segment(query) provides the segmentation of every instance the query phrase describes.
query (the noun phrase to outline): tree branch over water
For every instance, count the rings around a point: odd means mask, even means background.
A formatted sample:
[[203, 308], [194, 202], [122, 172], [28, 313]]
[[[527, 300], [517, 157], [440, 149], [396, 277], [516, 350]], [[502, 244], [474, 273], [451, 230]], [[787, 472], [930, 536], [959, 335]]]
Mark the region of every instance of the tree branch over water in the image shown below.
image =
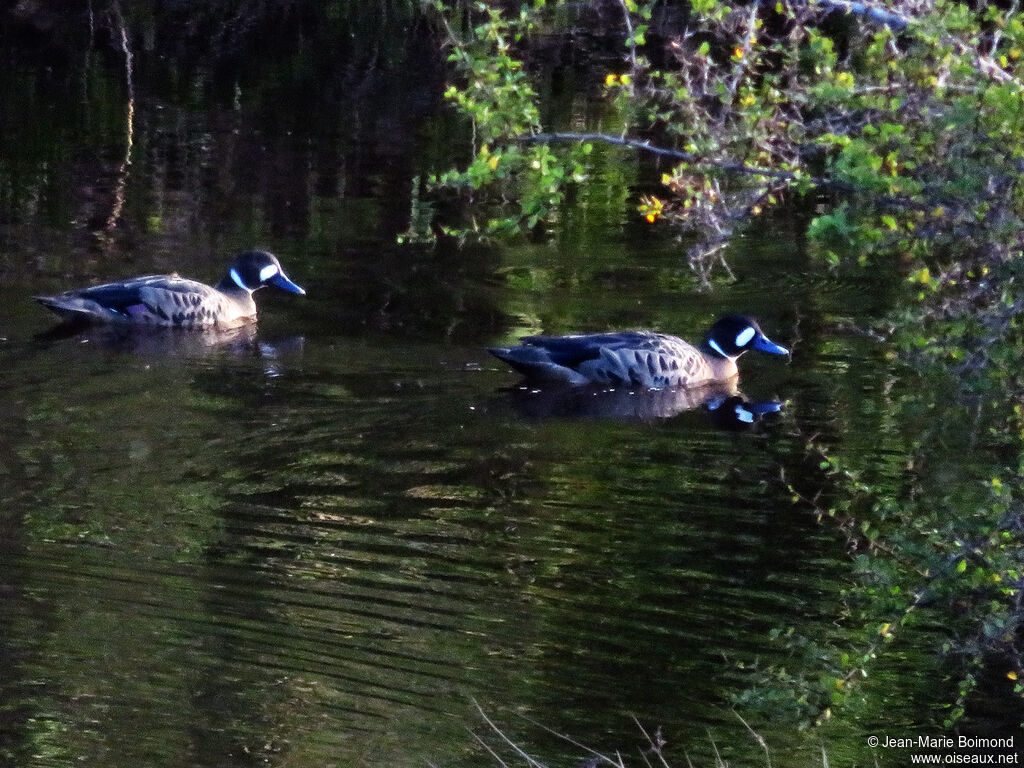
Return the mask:
[[829, 10], [835, 10], [863, 17], [871, 21], [890, 28], [895, 31], [904, 31], [910, 24], [912, 20], [890, 10], [866, 3], [843, 0], [807, 0], [806, 5], [815, 6]]
[[519, 135], [516, 140], [523, 143], [538, 142], [573, 141], [594, 141], [621, 146], [700, 166], [716, 168], [726, 172], [760, 176], [773, 179], [788, 181], [806, 180], [816, 185], [851, 191], [853, 186], [840, 181], [783, 170], [753, 166], [742, 163], [715, 160], [703, 157], [695, 153], [654, 145], [647, 141], [599, 133], [549, 132], [529, 135]]

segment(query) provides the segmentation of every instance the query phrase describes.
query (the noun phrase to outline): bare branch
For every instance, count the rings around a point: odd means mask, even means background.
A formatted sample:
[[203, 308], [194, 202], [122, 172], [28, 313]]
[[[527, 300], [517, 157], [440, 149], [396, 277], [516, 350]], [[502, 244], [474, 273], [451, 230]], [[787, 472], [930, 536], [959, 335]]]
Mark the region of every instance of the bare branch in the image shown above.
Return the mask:
[[903, 31], [910, 25], [911, 20], [889, 10], [867, 3], [844, 0], [810, 0], [810, 4], [823, 7], [829, 10], [839, 10], [854, 15], [862, 16], [873, 22], [886, 26], [895, 31]]
[[467, 728], [470, 734], [492, 757], [503, 768], [509, 768], [508, 764], [504, 762], [494, 749], [483, 739], [477, 734], [470, 729]]
[[756, 732], [742, 716], [735, 710], [732, 711], [751, 734], [764, 751], [768, 768], [771, 768], [771, 763], [768, 745], [762, 736]]
[[519, 136], [515, 139], [523, 143], [562, 141], [598, 141], [644, 151], [649, 153], [706, 167], [713, 167], [724, 171], [752, 175], [788, 181], [796, 181], [803, 178], [817, 185], [852, 191], [852, 187], [844, 183], [820, 177], [806, 177], [794, 172], [748, 165], [743, 163], [715, 161], [700, 157], [690, 152], [657, 146], [645, 141], [615, 136], [608, 134], [596, 133], [549, 132]]
[[532, 767], [537, 768], [547, 768], [544, 764], [536, 760], [523, 750], [510, 739], [503, 732], [487, 715], [478, 702], [474, 698], [473, 703], [480, 715], [490, 728]]
[[626, 28], [629, 51], [628, 59], [630, 64], [631, 72], [635, 74], [638, 70], [638, 63], [636, 51], [636, 44], [635, 35], [629, 8], [625, 0], [619, 0], [623, 11], [624, 21]]
[[664, 768], [670, 768], [664, 757], [661, 749], [662, 745], [660, 735], [657, 741], [646, 731], [636, 716], [632, 714], [632, 718], [637, 727], [650, 744], [649, 752], [656, 754], [661, 764]]
[[561, 733], [524, 715], [520, 715], [520, 717], [530, 723], [578, 748], [583, 749], [595, 757], [604, 762], [617, 768], [624, 768], [620, 757], [617, 761], [577, 741], [566, 734]]

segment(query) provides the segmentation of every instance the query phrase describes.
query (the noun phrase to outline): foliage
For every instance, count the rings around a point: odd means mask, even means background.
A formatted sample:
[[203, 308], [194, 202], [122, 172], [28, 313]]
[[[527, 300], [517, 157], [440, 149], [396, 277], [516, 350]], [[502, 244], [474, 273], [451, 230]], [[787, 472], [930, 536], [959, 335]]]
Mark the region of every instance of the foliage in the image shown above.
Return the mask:
[[[1020, 195], [1016, 185], [1023, 153], [1021, 75], [1024, 28], [1019, 15], [990, 8], [973, 15], [963, 4], [942, 0], [917, 17], [888, 14], [861, 18], [834, 13], [836, 3], [783, 1], [732, 7], [713, 0], [692, 3], [692, 17], [685, 28], [650, 30], [656, 2], [622, 1], [622, 63], [601, 78], [611, 122], [621, 124], [621, 136], [545, 133], [538, 117], [537, 92], [523, 66], [532, 38], [543, 31], [551, 10], [541, 1], [509, 18], [485, 2], [471, 6], [481, 20], [464, 40], [451, 33], [452, 55], [462, 80], [445, 94], [474, 125], [473, 158], [466, 168], [434, 178], [437, 187], [472, 190], [476, 207], [486, 191], [489, 201], [512, 203], [482, 226], [461, 231], [508, 232], [556, 219], [568, 185], [587, 179], [586, 165], [579, 153], [548, 151], [538, 141], [574, 140], [585, 153], [597, 139], [648, 149], [680, 162], [662, 176], [663, 193], [641, 197], [638, 208], [643, 218], [700, 233], [703, 243], [690, 254], [695, 260], [716, 253], [738, 225], [790, 196], [814, 188], [857, 204], [856, 221], [826, 209], [810, 234], [838, 235], [860, 252], [922, 254], [936, 242], [962, 248], [965, 235], [976, 244], [993, 225], [1009, 231], [1020, 219]], [[834, 262], [841, 255], [824, 236], [822, 250]], [[453, 13], [440, 1], [436, 7], [443, 18]]]
[[[441, 227], [446, 233], [465, 237], [470, 231], [484, 235], [508, 233], [522, 226], [530, 228], [554, 217], [565, 196], [565, 184], [570, 181], [582, 181], [585, 177], [581, 161], [591, 150], [591, 145], [585, 144], [568, 152], [557, 152], [545, 144], [525, 145], [507, 142], [508, 137], [533, 135], [541, 128], [536, 92], [518, 59], [512, 54], [512, 46], [534, 28], [533, 13], [524, 7], [515, 21], [506, 20], [500, 10], [477, 3], [476, 9], [485, 17], [472, 30], [468, 40], [462, 40], [450, 24], [446, 24], [451, 48], [449, 59], [466, 81], [464, 86], [449, 86], [444, 94], [472, 123], [472, 157], [464, 171], [452, 171], [430, 178], [430, 184], [472, 193], [486, 186], [500, 186], [502, 200], [516, 202], [517, 210], [514, 216], [491, 216], [482, 224], [475, 222], [463, 230], [448, 226]], [[543, 8], [544, 0], [538, 0], [534, 9]], [[446, 8], [439, 2], [436, 7], [443, 14]]]
[[[761, 670], [810, 719], [824, 720], [869, 676], [879, 654], [926, 605], [957, 615], [944, 647], [958, 683], [946, 720], [958, 720], [983, 669], [1021, 698], [1024, 559], [1018, 540], [1024, 528], [1024, 388], [1017, 372], [1024, 368], [1020, 293], [1024, 197], [1018, 182], [1024, 162], [1024, 24], [1015, 2], [1007, 8], [942, 0], [874, 5], [786, 0], [730, 6], [716, 0], [695, 0], [683, 27], [655, 24], [658, 4], [650, 0], [620, 0], [619, 58], [595, 83], [622, 134], [564, 133], [540, 123], [536, 89], [522, 64], [552, 9], [540, 1], [512, 18], [481, 2], [471, 7], [480, 20], [466, 39], [451, 38], [460, 81], [446, 95], [473, 124], [474, 144], [469, 166], [434, 178], [435, 188], [470, 192], [475, 209], [488, 211], [487, 224], [451, 228], [456, 234], [515, 232], [556, 221], [570, 187], [588, 177], [586, 152], [598, 141], [672, 160], [657, 190], [634, 189], [636, 210], [647, 222], [699, 235], [687, 257], [705, 275], [738, 227], [783, 201], [815, 194], [818, 210], [807, 231], [824, 263], [835, 267], [889, 260], [903, 266], [917, 303], [893, 320], [890, 340], [907, 361], [953, 383], [949, 392], [918, 395], [906, 407], [931, 409], [954, 421], [980, 391], [987, 394], [985, 427], [1002, 438], [1019, 468], [1010, 474], [967, 479], [956, 493], [932, 487], [914, 470], [941, 431], [937, 417], [908, 457], [907, 495], [890, 498], [833, 450], [808, 437], [807, 451], [833, 489], [829, 500], [786, 482], [794, 500], [838, 527], [850, 541], [859, 588], [845, 596], [845, 624], [855, 631], [852, 647], [822, 647], [782, 626], [773, 636], [819, 671], [797, 681], [784, 670]], [[578, 153], [555, 150], [570, 141]]]

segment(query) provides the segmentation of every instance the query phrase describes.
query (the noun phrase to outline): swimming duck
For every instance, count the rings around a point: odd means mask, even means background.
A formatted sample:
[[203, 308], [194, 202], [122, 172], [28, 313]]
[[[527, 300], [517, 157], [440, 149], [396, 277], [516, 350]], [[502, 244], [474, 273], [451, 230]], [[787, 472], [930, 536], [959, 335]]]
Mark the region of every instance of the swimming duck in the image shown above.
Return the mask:
[[175, 327], [190, 329], [234, 327], [255, 320], [257, 309], [251, 294], [267, 285], [272, 285], [290, 293], [304, 295], [305, 291], [287, 277], [278, 259], [271, 252], [255, 250], [237, 254], [224, 277], [214, 287], [175, 275], [157, 275], [138, 277], [66, 292], [56, 296], [36, 296], [36, 300], [59, 315], [67, 323], [104, 323]]
[[672, 387], [697, 387], [730, 380], [738, 375], [736, 360], [750, 348], [774, 355], [788, 355], [790, 351], [768, 339], [753, 319], [743, 315], [730, 315], [720, 318], [712, 326], [698, 348], [676, 337], [651, 331], [632, 331], [561, 336], [533, 336], [522, 338], [520, 346], [493, 348], [487, 350], [530, 379], [561, 382], [576, 386], [594, 384], [653, 388]]

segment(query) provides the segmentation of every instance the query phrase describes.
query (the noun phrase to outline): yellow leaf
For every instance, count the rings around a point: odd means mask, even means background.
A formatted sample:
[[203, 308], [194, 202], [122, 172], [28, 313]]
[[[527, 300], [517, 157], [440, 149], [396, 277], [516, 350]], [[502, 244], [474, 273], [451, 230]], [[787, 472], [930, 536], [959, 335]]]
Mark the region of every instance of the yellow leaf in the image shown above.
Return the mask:
[[607, 73], [605, 81], [605, 86], [609, 87], [618, 82], [619, 76], [615, 73]]
[[1010, 670], [1006, 675], [1008, 679], [1016, 681], [1018, 679], [1018, 675], [1016, 671], [1015, 671]]
[[492, 155], [488, 160], [488, 164], [491, 170], [495, 170], [499, 164], [500, 156], [496, 155]]
[[931, 278], [929, 267], [924, 267], [919, 270], [913, 272], [910, 276], [909, 281], [926, 285], [930, 284]]

